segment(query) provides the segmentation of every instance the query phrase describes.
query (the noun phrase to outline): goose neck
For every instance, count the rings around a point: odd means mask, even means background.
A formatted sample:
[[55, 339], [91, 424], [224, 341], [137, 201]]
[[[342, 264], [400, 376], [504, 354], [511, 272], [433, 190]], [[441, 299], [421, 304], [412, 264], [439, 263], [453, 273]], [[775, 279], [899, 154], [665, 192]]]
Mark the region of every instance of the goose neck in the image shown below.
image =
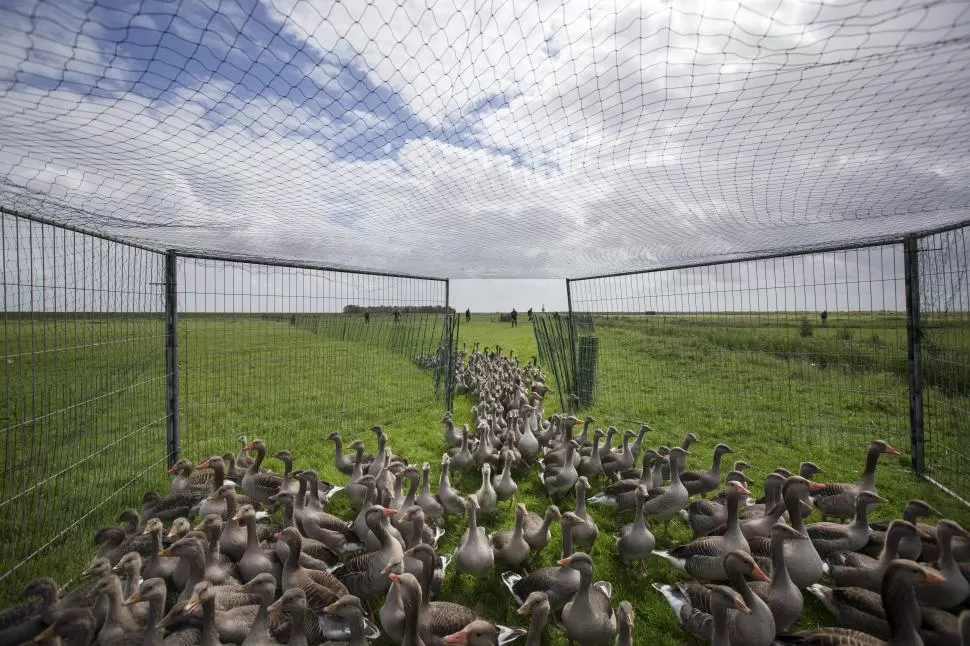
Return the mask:
[[786, 558], [784, 549], [785, 539], [774, 535], [771, 540], [772, 576], [772, 586], [787, 585], [790, 581]]

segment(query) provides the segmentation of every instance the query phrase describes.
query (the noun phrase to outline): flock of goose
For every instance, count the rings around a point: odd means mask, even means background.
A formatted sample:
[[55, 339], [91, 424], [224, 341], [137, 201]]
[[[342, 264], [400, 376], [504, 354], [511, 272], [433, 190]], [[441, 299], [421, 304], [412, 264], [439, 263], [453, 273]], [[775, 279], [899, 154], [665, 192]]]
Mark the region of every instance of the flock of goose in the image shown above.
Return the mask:
[[[628, 431], [592, 429], [593, 419], [569, 413], [544, 416], [543, 398], [550, 390], [537, 364], [475, 347], [457, 365], [459, 388], [475, 399], [473, 429], [442, 417], [444, 443], [437, 492], [432, 492], [430, 463], [418, 467], [393, 451], [384, 428], [374, 427], [378, 450], [368, 456], [363, 440], [351, 443], [346, 453], [339, 433], [332, 433], [337, 471], [349, 478], [342, 486], [321, 481], [314, 469], [293, 470], [294, 456], [284, 449], [273, 454], [283, 464], [282, 475], [263, 469], [268, 449], [263, 441], [240, 438], [240, 452], [175, 463], [169, 493], [146, 492], [141, 510], [124, 510], [121, 525], [102, 528], [96, 535], [97, 552], [80, 585], [64, 594], [50, 578], [35, 579], [24, 589], [21, 602], [0, 614], [0, 645], [31, 642], [72, 644], [290, 644], [295, 646], [340, 643], [359, 646], [377, 638], [396, 644], [503, 644], [524, 636], [527, 646], [542, 644], [549, 623], [579, 645], [634, 644], [634, 607], [628, 600], [614, 604], [611, 583], [595, 580], [592, 545], [612, 539], [602, 534], [586, 506], [604, 506], [633, 518], [614, 538], [616, 555], [644, 575], [648, 559], [664, 558], [687, 575], [681, 582], [654, 583], [688, 636], [720, 646], [768, 646], [775, 643], [837, 646], [948, 644], [970, 646], [970, 611], [954, 614], [970, 595], [970, 534], [950, 519], [929, 526], [918, 519], [940, 514], [922, 500], [909, 501], [903, 517], [884, 524], [868, 522], [870, 510], [884, 501], [876, 492], [874, 476], [880, 455], [899, 453], [883, 440], [872, 441], [860, 480], [841, 484], [815, 482], [823, 470], [813, 463], [801, 463], [796, 474], [780, 467], [765, 477], [763, 498], [753, 500], [745, 461], [737, 461], [722, 479], [722, 460], [732, 449], [717, 443], [710, 470], [684, 470], [695, 435], [672, 448], [643, 446], [649, 427]], [[448, 566], [459, 576], [485, 577], [496, 571], [529, 622], [526, 629], [498, 625], [467, 606], [441, 599], [450, 588], [442, 583]], [[817, 596], [832, 613], [834, 627], [791, 632], [803, 609], [805, 592]], [[515, 503], [518, 483], [537, 474], [551, 502], [543, 511]], [[528, 570], [529, 556], [548, 548], [557, 522], [562, 528], [561, 557], [554, 566]], [[668, 526], [672, 521], [688, 523], [695, 539], [660, 551], [653, 530], [663, 528], [662, 542], [669, 545]], [[440, 554], [437, 544], [452, 517], [464, 517], [465, 528], [454, 554]], [[513, 529], [487, 533], [485, 527], [504, 504], [515, 511]], [[451, 475], [461, 472], [481, 474], [478, 489], [463, 493], [452, 486]], [[335, 516], [327, 507], [334, 496], [347, 496], [352, 517]], [[805, 517], [817, 508], [824, 521], [806, 524]], [[651, 643], [650, 629], [642, 630], [639, 643]]]

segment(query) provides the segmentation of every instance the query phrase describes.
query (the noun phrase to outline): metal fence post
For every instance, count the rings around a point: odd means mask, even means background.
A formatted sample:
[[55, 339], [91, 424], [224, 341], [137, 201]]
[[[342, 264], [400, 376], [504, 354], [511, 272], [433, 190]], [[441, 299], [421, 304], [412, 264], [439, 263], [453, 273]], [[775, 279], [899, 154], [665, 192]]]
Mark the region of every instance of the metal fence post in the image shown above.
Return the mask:
[[178, 352], [177, 270], [178, 254], [172, 250], [166, 254], [165, 271], [165, 322], [167, 394], [167, 456], [169, 468], [179, 459], [180, 441], [179, 412], [179, 375]]
[[[569, 367], [571, 374], [568, 380], [569, 384], [569, 393], [575, 393], [577, 389], [577, 357], [575, 337], [575, 327], [573, 313], [573, 307], [571, 289], [571, 280], [566, 278], [566, 289], [568, 313], [567, 321], [569, 326]], [[579, 402], [581, 407], [585, 402]]]
[[907, 366], [909, 393], [909, 414], [912, 463], [915, 473], [920, 476], [925, 476], [924, 443], [923, 394], [923, 377], [921, 355], [921, 339], [922, 333], [920, 311], [919, 270], [919, 250], [917, 237], [908, 237], [903, 241], [904, 257], [905, 297], [907, 332]]

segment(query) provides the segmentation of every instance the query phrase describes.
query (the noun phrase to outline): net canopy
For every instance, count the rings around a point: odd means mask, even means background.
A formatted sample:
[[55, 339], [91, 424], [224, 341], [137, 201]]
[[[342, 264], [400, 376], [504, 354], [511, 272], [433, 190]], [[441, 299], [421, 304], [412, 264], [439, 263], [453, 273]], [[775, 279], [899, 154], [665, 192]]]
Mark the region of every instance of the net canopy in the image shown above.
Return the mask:
[[330, 266], [451, 277], [571, 277], [879, 241], [970, 220], [970, 4], [964, 0], [593, 1], [589, 0], [290, 0], [90, 2], [86, 0], [10, 0], [0, 5], [0, 207], [166, 249], [312, 262]]

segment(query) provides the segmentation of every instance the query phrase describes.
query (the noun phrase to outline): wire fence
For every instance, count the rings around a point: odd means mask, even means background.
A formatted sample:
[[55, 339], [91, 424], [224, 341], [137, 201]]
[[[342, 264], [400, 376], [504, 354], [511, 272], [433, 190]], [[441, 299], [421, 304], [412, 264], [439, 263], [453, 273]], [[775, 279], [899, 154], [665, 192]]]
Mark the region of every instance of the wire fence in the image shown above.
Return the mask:
[[0, 598], [11, 599], [29, 577], [65, 571], [65, 564], [74, 565], [70, 577], [81, 570], [79, 556], [99, 526], [111, 521], [125, 505], [140, 506], [142, 492], [164, 482], [166, 423], [165, 388], [164, 255], [143, 249], [2, 213], [0, 217], [2, 244], [3, 327], [2, 346], [3, 395], [0, 399], [0, 442], [3, 464], [0, 498]]
[[878, 436], [909, 450], [915, 470], [963, 497], [970, 497], [970, 478], [965, 471], [968, 455], [961, 446], [970, 418], [970, 302], [965, 227], [893, 244], [802, 255], [570, 280], [569, 287], [572, 326], [536, 330], [540, 346], [558, 348], [556, 374], [574, 392], [584, 391], [579, 403], [590, 412], [637, 420], [650, 420], [680, 432], [709, 428], [728, 429], [794, 445], [861, 445]]
[[918, 242], [919, 300], [920, 304], [920, 362], [922, 382], [922, 417], [926, 476], [965, 499], [970, 499], [970, 475], [967, 470], [970, 454], [965, 444], [970, 423], [970, 247], [968, 243], [968, 227], [920, 238]]
[[[71, 578], [84, 568], [92, 535], [127, 506], [139, 509], [145, 490], [168, 491], [165, 469], [178, 455], [198, 459], [233, 449], [237, 435], [257, 436], [290, 448], [304, 459], [333, 455], [327, 436], [336, 429], [352, 440], [365, 435], [373, 424], [391, 426], [432, 419], [451, 404], [457, 317], [448, 314], [448, 281], [223, 260], [178, 257], [2, 212], [0, 216], [3, 276], [2, 396], [0, 400], [0, 440], [4, 467], [0, 494], [0, 598], [13, 598], [31, 577], [60, 572]], [[176, 334], [168, 334], [167, 322], [172, 314]]]
[[178, 258], [179, 342], [179, 411], [182, 449], [196, 457], [224, 451], [239, 435], [258, 436], [276, 445], [294, 446], [295, 439], [311, 439], [323, 445], [331, 430], [360, 434], [375, 425], [401, 424], [403, 414], [447, 407], [445, 384], [440, 383], [437, 396], [433, 385], [435, 371], [440, 369], [441, 349], [447, 346], [447, 281], [363, 274], [232, 261]]

